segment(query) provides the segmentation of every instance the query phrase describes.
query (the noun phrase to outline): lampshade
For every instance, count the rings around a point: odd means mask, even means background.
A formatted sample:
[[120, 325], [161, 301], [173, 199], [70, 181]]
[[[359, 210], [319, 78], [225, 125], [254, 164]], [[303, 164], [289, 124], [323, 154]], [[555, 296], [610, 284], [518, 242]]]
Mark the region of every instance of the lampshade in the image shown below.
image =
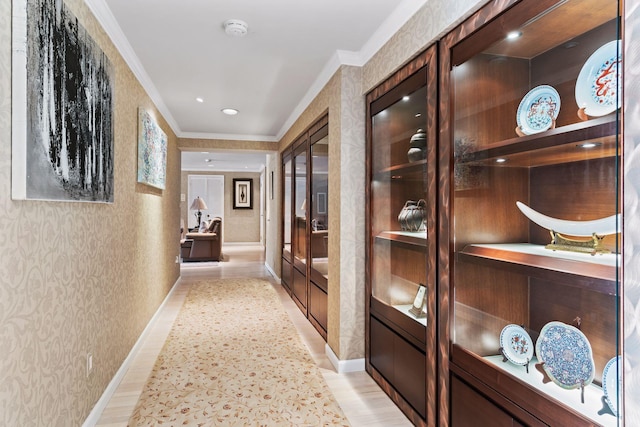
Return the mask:
[[201, 199], [198, 195], [193, 201], [190, 207], [191, 210], [206, 210], [208, 209], [206, 204], [203, 199]]

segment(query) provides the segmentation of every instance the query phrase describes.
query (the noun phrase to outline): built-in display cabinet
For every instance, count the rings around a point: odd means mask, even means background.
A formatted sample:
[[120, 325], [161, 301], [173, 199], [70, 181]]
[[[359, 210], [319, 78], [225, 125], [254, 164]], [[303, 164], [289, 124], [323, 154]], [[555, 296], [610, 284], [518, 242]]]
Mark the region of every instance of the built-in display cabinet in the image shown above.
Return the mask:
[[440, 48], [439, 235], [439, 316], [441, 339], [450, 343], [440, 365], [444, 376], [448, 364], [450, 407], [441, 407], [453, 426], [490, 425], [614, 426], [621, 424], [618, 382], [623, 372], [616, 359], [620, 354], [621, 177], [621, 59], [619, 3], [615, 0], [526, 0], [491, 2], [442, 39]]
[[411, 62], [367, 95], [367, 175], [369, 179], [367, 194], [367, 214], [366, 343], [366, 369], [415, 425], [435, 425], [436, 415], [436, 329], [436, 303], [435, 274], [436, 240], [435, 235], [437, 122], [435, 118], [437, 85], [436, 48], [432, 47]]
[[622, 55], [620, 5], [616, 0], [494, 0], [486, 4], [437, 43], [418, 56], [367, 95], [367, 168], [366, 369], [415, 425], [490, 426], [612, 426], [621, 425], [621, 354], [622, 198], [621, 189]]
[[296, 304], [326, 341], [328, 302], [328, 226], [329, 222], [328, 199], [328, 163], [329, 159], [328, 140], [328, 117], [326, 116], [315, 123], [288, 147], [282, 154], [283, 234], [282, 267], [282, 283]]

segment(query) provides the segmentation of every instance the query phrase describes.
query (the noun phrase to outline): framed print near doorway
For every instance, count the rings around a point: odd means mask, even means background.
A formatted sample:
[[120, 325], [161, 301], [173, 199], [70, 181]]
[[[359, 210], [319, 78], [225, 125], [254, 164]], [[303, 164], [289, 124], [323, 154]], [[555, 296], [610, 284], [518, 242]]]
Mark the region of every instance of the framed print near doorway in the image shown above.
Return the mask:
[[234, 187], [233, 196], [234, 201], [233, 204], [233, 209], [252, 209], [252, 201], [253, 197], [252, 190], [252, 186], [253, 178], [233, 178], [233, 189]]

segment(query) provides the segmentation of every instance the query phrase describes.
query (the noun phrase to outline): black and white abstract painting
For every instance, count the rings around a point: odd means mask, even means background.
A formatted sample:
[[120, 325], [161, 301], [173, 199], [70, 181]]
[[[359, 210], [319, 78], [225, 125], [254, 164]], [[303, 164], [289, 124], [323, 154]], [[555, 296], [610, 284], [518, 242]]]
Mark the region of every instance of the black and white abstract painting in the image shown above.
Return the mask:
[[12, 195], [15, 199], [86, 201], [113, 203], [114, 183], [113, 105], [114, 79], [110, 61], [76, 18], [61, 0], [13, 0], [13, 53], [12, 86], [13, 90], [12, 137]]

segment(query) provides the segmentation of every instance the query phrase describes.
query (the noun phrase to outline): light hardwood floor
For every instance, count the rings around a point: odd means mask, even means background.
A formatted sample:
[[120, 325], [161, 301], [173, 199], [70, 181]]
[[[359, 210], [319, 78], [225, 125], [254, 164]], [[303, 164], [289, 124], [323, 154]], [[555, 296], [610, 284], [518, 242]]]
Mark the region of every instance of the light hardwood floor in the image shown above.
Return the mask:
[[170, 296], [161, 310], [146, 339], [134, 357], [130, 366], [104, 410], [96, 425], [104, 427], [124, 427], [132, 413], [142, 389], [187, 294], [192, 283], [206, 278], [243, 277], [265, 278], [273, 284], [286, 310], [313, 358], [319, 367], [328, 385], [353, 427], [364, 426], [383, 427], [412, 426], [410, 422], [377, 385], [366, 372], [359, 372], [338, 374], [325, 354], [325, 342], [303, 315], [283, 289], [269, 273], [264, 264], [264, 249], [258, 246], [224, 246], [225, 261], [214, 265], [210, 263], [186, 263], [181, 265], [181, 277]]

